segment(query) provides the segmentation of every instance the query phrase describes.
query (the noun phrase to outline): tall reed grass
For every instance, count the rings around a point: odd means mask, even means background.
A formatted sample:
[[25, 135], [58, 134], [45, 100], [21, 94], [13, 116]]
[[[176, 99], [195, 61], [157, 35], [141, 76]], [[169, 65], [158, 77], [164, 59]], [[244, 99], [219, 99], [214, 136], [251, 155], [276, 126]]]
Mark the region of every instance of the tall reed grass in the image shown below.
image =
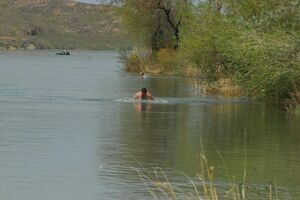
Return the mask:
[[[247, 160], [246, 131], [244, 134], [244, 157], [242, 181], [235, 180], [234, 176], [230, 175], [226, 162], [220, 151], [216, 147], [217, 154], [218, 154], [224, 169], [224, 174], [227, 179], [223, 180], [215, 176], [215, 168], [209, 161], [204, 150], [202, 149], [198, 156], [199, 164], [199, 169], [194, 177], [190, 176], [180, 171], [172, 169], [173, 170], [165, 169], [167, 170], [157, 167], [150, 171], [142, 167], [140, 168], [135, 168], [140, 178], [149, 192], [155, 200], [162, 199], [177, 200], [181, 199], [188, 200], [217, 200], [221, 199], [226, 200], [283, 200], [287, 200], [291, 199], [290, 195], [285, 191], [279, 188], [275, 179], [274, 183], [267, 183], [266, 185], [252, 184], [247, 182], [248, 177], [247, 164], [248, 166]], [[173, 179], [174, 175], [177, 179]]]
[[[263, 200], [261, 199], [270, 200], [287, 200], [291, 199], [288, 193], [279, 188], [275, 179], [274, 183], [269, 183], [265, 185], [258, 185], [247, 183], [247, 173], [246, 169], [243, 176], [244, 178], [242, 182], [237, 182], [229, 175], [227, 174], [228, 180], [224, 182], [215, 177], [215, 167], [210, 165], [206, 156], [200, 153], [200, 161], [201, 171], [194, 177], [188, 176], [182, 172], [175, 170], [166, 170], [157, 167], [150, 171], [143, 168], [135, 168], [141, 180], [154, 199], [162, 199], [177, 200], [181, 199], [188, 200], [217, 200], [221, 199], [228, 200]], [[175, 181], [171, 177], [175, 175], [177, 177]]]

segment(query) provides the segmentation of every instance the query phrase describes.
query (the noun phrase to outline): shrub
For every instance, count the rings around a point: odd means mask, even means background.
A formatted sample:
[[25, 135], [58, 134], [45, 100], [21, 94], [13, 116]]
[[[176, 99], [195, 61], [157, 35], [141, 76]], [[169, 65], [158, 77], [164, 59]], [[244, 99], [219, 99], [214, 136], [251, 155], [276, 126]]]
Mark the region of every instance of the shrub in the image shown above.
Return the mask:
[[153, 53], [149, 50], [145, 49], [132, 48], [134, 49], [121, 51], [119, 55], [120, 55], [119, 58], [123, 63], [126, 71], [135, 71], [137, 72], [144, 71], [145, 65], [150, 62], [152, 54]]

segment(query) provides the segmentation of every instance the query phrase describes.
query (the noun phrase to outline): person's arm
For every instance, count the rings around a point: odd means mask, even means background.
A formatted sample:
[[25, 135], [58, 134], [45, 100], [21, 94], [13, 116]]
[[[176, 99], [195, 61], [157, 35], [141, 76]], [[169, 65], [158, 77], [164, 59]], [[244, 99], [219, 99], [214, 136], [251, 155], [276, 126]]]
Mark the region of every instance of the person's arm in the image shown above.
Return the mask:
[[154, 100], [154, 99], [151, 93], [147, 92], [149, 93], [147, 93], [148, 99], [153, 100]]
[[134, 95], [134, 100], [138, 100], [140, 97], [140, 96], [139, 92]]

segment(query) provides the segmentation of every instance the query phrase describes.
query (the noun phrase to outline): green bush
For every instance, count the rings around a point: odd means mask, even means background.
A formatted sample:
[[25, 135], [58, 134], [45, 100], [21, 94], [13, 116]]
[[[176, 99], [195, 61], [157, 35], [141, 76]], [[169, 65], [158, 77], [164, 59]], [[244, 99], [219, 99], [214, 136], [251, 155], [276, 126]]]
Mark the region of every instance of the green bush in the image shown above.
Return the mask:
[[[268, 102], [279, 104], [289, 107], [299, 101], [297, 93], [300, 91], [300, 63], [299, 54], [300, 39], [298, 30], [294, 30], [296, 26], [289, 26], [291, 30], [285, 30], [286, 26], [282, 22], [283, 18], [278, 16], [278, 23], [275, 23], [276, 17], [272, 18], [275, 25], [273, 26], [269, 24], [272, 28], [268, 27], [268, 31], [260, 27], [250, 26], [248, 24], [253, 23], [254, 15], [247, 20], [244, 16], [242, 25], [241, 20], [238, 16], [217, 14], [204, 11], [190, 24], [185, 27], [185, 31], [182, 40], [182, 50], [191, 54], [191, 62], [197, 65], [201, 70], [203, 77], [210, 82], [215, 82], [224, 78], [228, 78], [241, 85], [245, 94], [252, 96], [258, 97]], [[295, 10], [288, 19], [295, 19]], [[293, 21], [285, 22], [293, 25]], [[264, 17], [259, 16], [260, 20]]]

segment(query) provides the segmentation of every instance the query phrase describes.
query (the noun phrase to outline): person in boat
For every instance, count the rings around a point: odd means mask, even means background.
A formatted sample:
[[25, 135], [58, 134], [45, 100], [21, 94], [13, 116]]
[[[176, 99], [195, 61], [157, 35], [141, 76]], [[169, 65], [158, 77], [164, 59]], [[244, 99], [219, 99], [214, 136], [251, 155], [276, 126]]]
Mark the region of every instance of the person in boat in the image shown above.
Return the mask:
[[134, 100], [154, 100], [154, 99], [151, 93], [148, 92], [146, 88], [142, 88], [141, 90], [134, 95]]
[[69, 51], [65, 50], [63, 50], [62, 53], [64, 55], [70, 55]]
[[70, 55], [70, 52], [66, 50], [61, 50], [60, 53], [55, 53], [58, 55]]

